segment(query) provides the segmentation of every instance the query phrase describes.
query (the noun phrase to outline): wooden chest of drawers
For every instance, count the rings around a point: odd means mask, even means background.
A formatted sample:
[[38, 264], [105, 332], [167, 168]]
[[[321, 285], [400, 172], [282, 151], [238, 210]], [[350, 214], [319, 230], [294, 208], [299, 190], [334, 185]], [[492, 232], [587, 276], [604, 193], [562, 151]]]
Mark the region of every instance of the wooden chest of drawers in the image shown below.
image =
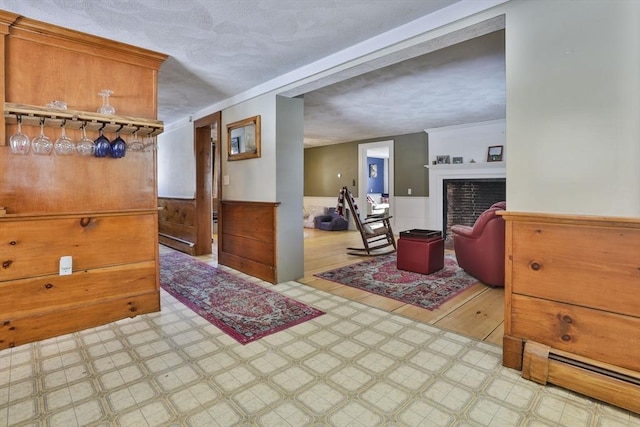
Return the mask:
[[524, 377], [543, 383], [551, 382], [640, 413], [640, 219], [628, 218], [581, 217], [505, 212], [506, 236], [505, 328], [503, 362], [505, 366], [523, 370]]

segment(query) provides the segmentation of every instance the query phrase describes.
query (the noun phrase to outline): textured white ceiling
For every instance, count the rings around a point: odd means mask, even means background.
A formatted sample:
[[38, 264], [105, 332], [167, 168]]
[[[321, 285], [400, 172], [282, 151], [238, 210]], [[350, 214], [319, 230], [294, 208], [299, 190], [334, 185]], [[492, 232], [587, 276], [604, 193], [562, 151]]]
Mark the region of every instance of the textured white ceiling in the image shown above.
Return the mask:
[[[159, 74], [159, 119], [171, 123], [246, 91], [274, 78], [453, 4], [458, 0], [119, 0], [0, 0], [0, 8], [35, 19], [168, 54]], [[342, 83], [315, 90], [305, 95], [305, 144], [325, 144], [420, 131], [424, 128], [504, 117], [504, 45], [499, 36], [486, 36], [483, 42], [451, 47], [431, 54], [354, 77]]]
[[505, 118], [505, 86], [504, 31], [498, 31], [364, 74], [305, 94], [305, 144], [310, 145], [323, 145], [347, 141], [418, 132], [430, 128]]

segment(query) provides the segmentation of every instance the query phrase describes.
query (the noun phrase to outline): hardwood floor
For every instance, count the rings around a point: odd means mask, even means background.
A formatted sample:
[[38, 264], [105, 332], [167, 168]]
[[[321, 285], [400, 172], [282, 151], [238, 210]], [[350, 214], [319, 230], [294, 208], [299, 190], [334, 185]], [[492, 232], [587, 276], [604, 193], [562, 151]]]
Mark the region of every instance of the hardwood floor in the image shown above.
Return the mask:
[[486, 341], [498, 345], [502, 345], [504, 314], [504, 288], [491, 288], [479, 282], [433, 311], [424, 309], [333, 282], [315, 277], [314, 274], [362, 261], [366, 258], [346, 254], [346, 246], [362, 246], [360, 235], [357, 231], [341, 231], [331, 232], [305, 228], [304, 250], [305, 254], [304, 277], [299, 282], [384, 310], [427, 323], [467, 336]]

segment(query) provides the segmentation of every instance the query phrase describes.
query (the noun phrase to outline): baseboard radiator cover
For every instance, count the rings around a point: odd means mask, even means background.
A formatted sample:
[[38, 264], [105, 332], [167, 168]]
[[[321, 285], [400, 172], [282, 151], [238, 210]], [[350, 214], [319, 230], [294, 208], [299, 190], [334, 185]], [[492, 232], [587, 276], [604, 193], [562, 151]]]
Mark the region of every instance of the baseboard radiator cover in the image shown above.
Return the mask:
[[640, 414], [640, 373], [561, 351], [533, 341], [527, 341], [524, 348], [522, 368], [522, 377], [543, 384], [550, 383], [603, 401], [635, 413]]

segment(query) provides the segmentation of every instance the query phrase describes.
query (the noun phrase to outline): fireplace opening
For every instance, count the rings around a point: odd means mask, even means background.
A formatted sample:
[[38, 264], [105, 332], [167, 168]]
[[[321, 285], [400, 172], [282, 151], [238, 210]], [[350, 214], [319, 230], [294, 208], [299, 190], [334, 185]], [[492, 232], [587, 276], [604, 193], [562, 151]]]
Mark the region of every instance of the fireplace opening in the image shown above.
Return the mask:
[[497, 202], [506, 200], [506, 178], [482, 178], [480, 179], [447, 179], [443, 180], [443, 229], [445, 240], [445, 247], [449, 248], [453, 248], [453, 237], [451, 233], [451, 227], [454, 225], [465, 225], [472, 226], [480, 215], [493, 204]]

